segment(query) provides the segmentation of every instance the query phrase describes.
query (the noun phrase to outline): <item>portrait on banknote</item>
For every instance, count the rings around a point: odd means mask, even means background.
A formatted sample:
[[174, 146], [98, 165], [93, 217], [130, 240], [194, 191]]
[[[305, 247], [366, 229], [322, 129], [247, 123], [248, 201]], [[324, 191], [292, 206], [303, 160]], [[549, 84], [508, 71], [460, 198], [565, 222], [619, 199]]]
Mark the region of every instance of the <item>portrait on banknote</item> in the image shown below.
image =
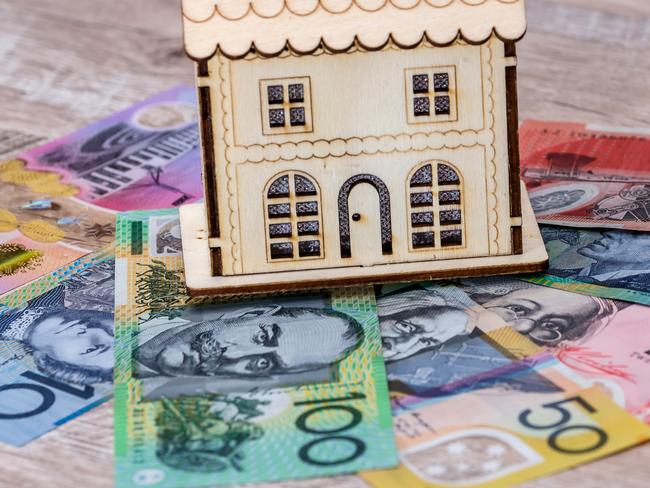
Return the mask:
[[238, 297], [228, 300], [188, 296], [185, 289], [182, 257], [174, 254], [167, 232], [172, 234], [179, 212], [171, 209], [118, 214], [117, 243], [124, 252], [116, 259], [115, 386], [116, 446], [116, 481], [117, 485], [146, 484], [163, 479], [169, 486], [240, 485], [245, 483], [341, 474], [397, 464], [375, 299], [372, 287], [345, 288], [304, 295]]
[[574, 293], [509, 278], [485, 278], [474, 280], [462, 280], [463, 289], [478, 303], [488, 310], [495, 313], [515, 328], [518, 332], [527, 336], [539, 346], [554, 347], [566, 342], [579, 343], [585, 342], [610, 324], [620, 309], [616, 301]]
[[434, 349], [455, 338], [466, 335], [469, 331], [465, 328], [469, 321], [469, 314], [463, 307], [448, 300], [442, 294], [435, 291], [419, 288], [408, 289], [378, 297], [377, 301], [385, 360], [389, 363], [407, 359], [419, 353]]
[[32, 357], [37, 368], [42, 374], [65, 383], [88, 385], [112, 381], [114, 360], [113, 355], [113, 311], [114, 281], [113, 260], [108, 260], [97, 264], [60, 282], [56, 287], [30, 300], [22, 307], [8, 311], [0, 316], [0, 340], [17, 342]]
[[176, 216], [155, 216], [150, 218], [150, 229], [149, 240], [150, 252], [153, 257], [179, 255], [182, 251], [182, 246], [180, 230], [180, 219]]
[[298, 300], [224, 306], [209, 305], [184, 309], [181, 315], [170, 320], [162, 316], [142, 325], [138, 337], [138, 347], [134, 358], [137, 362], [136, 375], [144, 380], [146, 391], [152, 391], [152, 385], [159, 395], [177, 396], [211, 389], [210, 384], [220, 392], [247, 391], [254, 387], [276, 387], [333, 380], [337, 363], [349, 356], [363, 342], [363, 328], [353, 317], [329, 308], [315, 300], [308, 300], [302, 304]]
[[[485, 332], [479, 324], [480, 309], [457, 287], [423, 284], [410, 286], [400, 289], [377, 294], [378, 311], [390, 392], [423, 398], [431, 398], [444, 395], [462, 388], [473, 387], [483, 380], [479, 377], [498, 368], [510, 366], [513, 360], [506, 352], [495, 347], [491, 340], [486, 340]], [[497, 327], [494, 320], [487, 319], [484, 323]]]
[[646, 292], [650, 287], [650, 271], [648, 267], [648, 256], [650, 256], [650, 234], [641, 232], [584, 230], [550, 227], [542, 227], [542, 234], [552, 259], [549, 274], [582, 282], [617, 288], [622, 288]]
[[604, 389], [617, 404], [642, 419], [647, 419], [649, 400], [650, 364], [647, 360], [648, 307], [626, 302], [582, 294], [507, 277], [493, 277], [462, 281], [463, 289], [488, 310], [499, 315], [517, 331], [543, 347], [569, 369], [583, 378], [588, 386], [597, 385]]

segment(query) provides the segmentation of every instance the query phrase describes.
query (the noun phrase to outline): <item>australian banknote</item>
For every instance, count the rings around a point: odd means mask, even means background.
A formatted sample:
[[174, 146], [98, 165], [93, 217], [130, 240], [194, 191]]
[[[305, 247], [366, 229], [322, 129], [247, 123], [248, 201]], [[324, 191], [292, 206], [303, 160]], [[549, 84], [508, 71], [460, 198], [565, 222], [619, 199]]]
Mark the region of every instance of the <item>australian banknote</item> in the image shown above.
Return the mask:
[[617, 404], [644, 421], [650, 423], [650, 307], [575, 293], [539, 285], [508, 277], [492, 277], [472, 280], [462, 280], [461, 286], [472, 298], [486, 309], [498, 315], [515, 330], [552, 354], [563, 364], [593, 384], [602, 386]]
[[541, 226], [541, 231], [550, 259], [550, 265], [547, 274], [531, 276], [530, 280], [540, 284], [600, 297], [616, 299], [650, 305], [650, 233], [607, 230], [592, 230], [550, 226]]
[[583, 227], [605, 227], [631, 230], [650, 231], [650, 135], [625, 132], [591, 130], [583, 124], [533, 121], [525, 121], [520, 130], [523, 175], [529, 190], [532, 204], [539, 222], [560, 225]]
[[182, 257], [169, 246], [158, 246], [160, 236], [168, 234], [176, 210], [122, 213], [117, 219], [115, 390], [116, 485], [197, 486], [315, 477], [397, 465], [397, 461], [375, 300], [372, 288], [352, 288], [319, 295], [268, 298], [245, 302], [211, 303], [207, 300], [189, 299], [184, 290]]
[[408, 285], [386, 285], [376, 288], [376, 294], [385, 360], [394, 412], [412, 409], [466, 389], [473, 389], [485, 384], [496, 376], [519, 369], [543, 350], [512, 329], [511, 325], [496, 314], [485, 309], [472, 300], [464, 291], [454, 286], [435, 283], [420, 283]]
[[572, 467], [637, 445], [650, 438], [650, 428], [620, 408], [599, 387], [583, 388], [563, 366], [551, 360], [525, 371], [516, 372], [517, 382], [504, 376], [487, 387], [460, 394], [398, 415], [394, 420], [401, 465], [396, 469], [362, 473], [363, 478], [376, 488], [407, 487], [411, 488], [455, 486], [476, 487], [504, 487]]
[[8, 160], [0, 161], [0, 180], [3, 190], [0, 194], [0, 293], [28, 282], [90, 252], [110, 244], [114, 238], [115, 211], [171, 207], [200, 199], [202, 195], [194, 91], [188, 87], [177, 87], [60, 139], [26, 151]]
[[113, 351], [114, 260], [112, 251], [91, 254], [0, 297], [0, 441], [19, 446], [62, 424], [104, 401], [111, 394], [114, 358]]

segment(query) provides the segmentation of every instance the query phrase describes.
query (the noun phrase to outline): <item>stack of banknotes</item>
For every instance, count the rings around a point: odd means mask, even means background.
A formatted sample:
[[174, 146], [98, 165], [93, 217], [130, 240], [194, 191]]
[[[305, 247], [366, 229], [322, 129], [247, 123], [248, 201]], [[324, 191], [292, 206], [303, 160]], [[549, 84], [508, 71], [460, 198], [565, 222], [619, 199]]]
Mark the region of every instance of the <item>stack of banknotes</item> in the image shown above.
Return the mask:
[[0, 442], [21, 447], [112, 397], [115, 405], [115, 486], [195, 487], [310, 479], [304, 486], [360, 487], [507, 486], [569, 468], [642, 444], [650, 438], [650, 180], [650, 139], [642, 134], [592, 130], [585, 125], [528, 121], [521, 128], [522, 169], [551, 259], [548, 274], [338, 289], [322, 293], [223, 301], [186, 295], [177, 207], [202, 198], [194, 90], [180, 86], [61, 139], [5, 158], [0, 166]]

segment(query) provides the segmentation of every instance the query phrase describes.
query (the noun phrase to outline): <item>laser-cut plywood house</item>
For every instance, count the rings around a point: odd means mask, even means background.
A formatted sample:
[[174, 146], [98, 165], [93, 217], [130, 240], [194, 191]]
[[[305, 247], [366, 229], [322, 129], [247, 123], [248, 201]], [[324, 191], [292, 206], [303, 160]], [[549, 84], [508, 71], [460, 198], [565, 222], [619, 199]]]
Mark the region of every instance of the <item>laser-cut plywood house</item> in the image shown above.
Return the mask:
[[201, 115], [205, 204], [181, 208], [181, 227], [188, 289], [194, 294], [251, 292], [340, 285], [362, 282], [402, 281], [542, 270], [548, 261], [530, 206], [519, 179], [515, 42], [523, 36], [526, 28], [524, 0], [183, 0], [183, 16], [186, 53], [197, 62], [197, 81]]

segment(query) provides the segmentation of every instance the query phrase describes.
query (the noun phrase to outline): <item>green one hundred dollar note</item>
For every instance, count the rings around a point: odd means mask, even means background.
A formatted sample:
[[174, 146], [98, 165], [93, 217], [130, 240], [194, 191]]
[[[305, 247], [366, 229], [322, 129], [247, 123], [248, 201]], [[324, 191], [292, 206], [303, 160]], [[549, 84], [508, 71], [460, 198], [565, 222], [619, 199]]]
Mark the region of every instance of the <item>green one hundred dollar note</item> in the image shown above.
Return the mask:
[[117, 219], [115, 359], [115, 457], [117, 486], [139, 486], [182, 487], [234, 484], [325, 476], [397, 465], [397, 460], [374, 294], [369, 287], [333, 291], [327, 294], [219, 303], [205, 299], [191, 299], [185, 294], [182, 261], [178, 244], [178, 218], [176, 210], [123, 213]]

